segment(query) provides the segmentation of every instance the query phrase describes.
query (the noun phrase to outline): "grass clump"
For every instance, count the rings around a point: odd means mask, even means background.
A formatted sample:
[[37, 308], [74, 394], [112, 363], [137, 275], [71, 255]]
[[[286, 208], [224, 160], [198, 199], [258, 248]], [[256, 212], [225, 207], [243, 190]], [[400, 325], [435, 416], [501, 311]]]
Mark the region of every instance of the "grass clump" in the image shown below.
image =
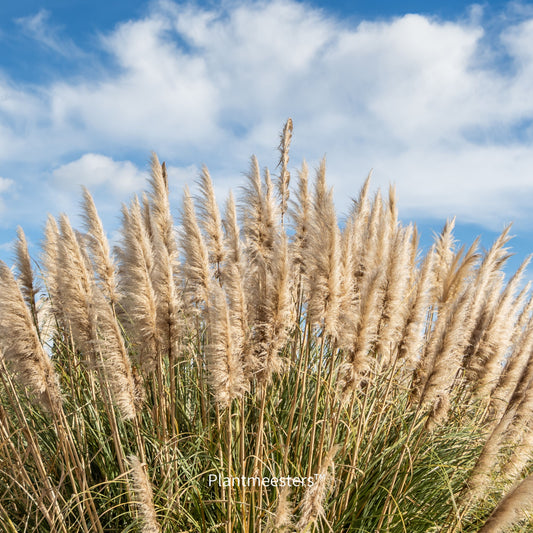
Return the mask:
[[207, 168], [201, 172], [197, 199], [185, 189], [178, 231], [172, 218], [166, 167], [153, 156], [148, 192], [122, 208], [122, 240], [112, 252], [90, 193], [83, 190], [85, 230], [74, 231], [66, 215], [48, 219], [38, 270], [34, 273], [22, 229], [18, 235], [15, 272], [0, 264], [0, 522], [4, 531], [97, 532], [258, 531], [419, 532], [531, 531], [531, 464], [533, 445], [533, 303], [528, 286], [519, 290], [527, 260], [507, 282], [501, 270], [508, 258], [509, 227], [483, 254], [475, 241], [469, 248], [456, 245], [451, 219], [424, 256], [420, 252], [416, 227], [398, 221], [395, 192], [371, 194], [367, 178], [344, 225], [339, 225], [323, 160], [312, 185], [304, 162], [290, 197], [289, 148], [294, 127], [289, 119], [280, 137], [280, 173], [275, 180], [252, 158], [246, 184], [237, 204], [231, 194], [221, 214]]

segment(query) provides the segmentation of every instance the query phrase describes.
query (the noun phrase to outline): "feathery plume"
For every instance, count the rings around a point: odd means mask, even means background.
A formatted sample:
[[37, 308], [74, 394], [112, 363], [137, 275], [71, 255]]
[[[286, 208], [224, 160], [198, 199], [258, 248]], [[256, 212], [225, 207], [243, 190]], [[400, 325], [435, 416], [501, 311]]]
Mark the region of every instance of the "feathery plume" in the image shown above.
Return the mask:
[[29, 307], [35, 324], [38, 325], [36, 302], [35, 296], [40, 291], [40, 287], [36, 284], [31, 264], [31, 260], [29, 255], [27, 241], [24, 232], [21, 227], [17, 227], [17, 240], [15, 248], [16, 254], [16, 266], [20, 288], [25, 301]]
[[334, 446], [329, 451], [324, 458], [312, 485], [308, 485], [304, 493], [301, 503], [302, 514], [297, 524], [298, 530], [303, 530], [310, 525], [316, 522], [317, 519], [324, 514], [324, 502], [330, 489], [334, 482], [335, 476], [335, 470], [334, 457], [338, 450], [338, 446]]
[[282, 368], [282, 361], [279, 357], [279, 352], [287, 340], [291, 314], [290, 278], [287, 236], [283, 233], [279, 245], [274, 252], [272, 273], [269, 278], [270, 284], [268, 292], [268, 318], [263, 339], [264, 347], [262, 351], [265, 355], [265, 359], [262, 363], [258, 376], [259, 380], [268, 382], [273, 373], [278, 373]]
[[289, 149], [292, 137], [293, 127], [293, 123], [291, 118], [289, 118], [285, 124], [280, 137], [280, 146], [279, 144], [280, 158], [279, 165], [281, 165], [280, 175], [278, 182], [278, 188], [280, 199], [280, 210], [282, 219], [287, 210], [287, 206], [289, 197], [289, 190], [290, 174], [287, 169], [289, 158]]
[[194, 304], [208, 303], [211, 284], [211, 272], [209, 266], [208, 251], [197, 220], [192, 199], [186, 186], [183, 197], [182, 220], [182, 230], [180, 238], [180, 244], [185, 256], [185, 260], [182, 266], [186, 281], [186, 292]]
[[[280, 271], [280, 265], [286, 262], [278, 260], [282, 256], [287, 259], [287, 249], [282, 240], [282, 233], [278, 224], [277, 208], [273, 196], [272, 183], [267, 169], [264, 175], [264, 186], [260, 179], [258, 162], [254, 156], [248, 176], [249, 184], [243, 195], [243, 212], [244, 232], [246, 240], [246, 256], [250, 266], [246, 278], [246, 289], [249, 305], [248, 309], [251, 347], [248, 367], [253, 368], [262, 382], [268, 381], [273, 373], [281, 369], [277, 352], [282, 343], [283, 328], [274, 325], [273, 321], [285, 315], [285, 311], [280, 315], [277, 306], [286, 300], [280, 290], [285, 290], [288, 273], [284, 266]], [[274, 327], [278, 329], [277, 340], [272, 338]], [[285, 306], [281, 304], [280, 311]]]
[[347, 222], [341, 237], [340, 270], [340, 293], [339, 316], [339, 329], [338, 346], [348, 351], [353, 345], [355, 340], [357, 313], [356, 306], [356, 300], [357, 296], [356, 292], [355, 269], [356, 259], [353, 252], [355, 244], [355, 240], [353, 235], [355, 224], [353, 217], [350, 217]]
[[208, 330], [209, 338], [207, 363], [208, 367], [208, 378], [216, 401], [222, 409], [228, 407], [235, 398], [239, 398], [246, 391], [246, 384], [241, 356], [242, 344], [242, 339], [238, 331], [232, 323], [224, 291], [219, 285], [214, 284], [211, 295], [210, 304], [208, 310]]
[[340, 277], [340, 261], [339, 257], [340, 247], [340, 233], [334, 208], [332, 190], [327, 190], [325, 178], [326, 167], [324, 158], [317, 172], [309, 237], [309, 245], [305, 262], [307, 269], [307, 278], [309, 299], [308, 304], [308, 319], [312, 325], [323, 327], [326, 335], [336, 338], [339, 333]]
[[516, 410], [511, 406], [494, 428], [487, 439], [472, 471], [468, 480], [464, 494], [464, 499], [473, 502], [480, 500], [491, 485], [491, 474], [498, 461], [500, 450], [504, 436], [512, 422]]
[[95, 302], [93, 300], [93, 290], [91, 282], [91, 275], [87, 259], [84, 255], [74, 232], [66, 215], [61, 215], [60, 220], [61, 235], [59, 241], [58, 252], [58, 289], [64, 314], [70, 328], [77, 347], [84, 352], [93, 366], [97, 366], [96, 357], [97, 349], [96, 345], [97, 335], [96, 331], [97, 319]]
[[403, 334], [399, 349], [399, 355], [400, 359], [405, 361], [406, 370], [413, 370], [419, 358], [424, 341], [422, 333], [422, 327], [425, 321], [429, 305], [430, 294], [434, 273], [433, 264], [435, 255], [433, 246], [427, 253], [418, 276], [413, 299], [405, 325]]
[[427, 428], [431, 429], [445, 420], [448, 411], [450, 394], [454, 379], [460, 368], [464, 344], [463, 328], [471, 299], [471, 293], [467, 288], [459, 299], [458, 297], [447, 314], [443, 329], [439, 334], [435, 354], [432, 358], [431, 370], [427, 378], [422, 394], [422, 402], [427, 405], [433, 404], [433, 410], [428, 420]]
[[533, 511], [533, 499], [530, 497], [533, 492], [533, 474], [531, 474], [510, 490], [510, 491], [501, 501], [491, 515], [483, 527], [481, 528], [479, 533], [500, 533], [506, 530], [510, 526], [527, 517], [525, 513]]
[[353, 250], [354, 256], [358, 262], [355, 273], [356, 281], [360, 280], [365, 271], [364, 264], [364, 259], [367, 255], [362, 252], [366, 243], [367, 232], [370, 225], [369, 219], [371, 211], [371, 207], [368, 197], [371, 175], [370, 171], [359, 193], [357, 200], [354, 201], [350, 217], [353, 221], [353, 232], [352, 236], [354, 243]]
[[242, 245], [237, 217], [235, 202], [231, 192], [226, 203], [225, 218], [223, 222], [226, 235], [226, 246], [227, 248], [226, 259], [223, 270], [223, 276], [222, 280], [228, 295], [230, 308], [240, 323], [243, 336], [247, 330], [247, 301], [244, 286], [245, 271]]
[[338, 394], [345, 403], [357, 388], [366, 374], [371, 370], [371, 359], [369, 353], [376, 338], [380, 315], [380, 293], [379, 288], [382, 284], [383, 276], [383, 271], [376, 269], [367, 279], [362, 291], [358, 302], [355, 340], [353, 345], [347, 352], [347, 360], [341, 364], [338, 373]]
[[156, 313], [156, 321], [160, 343], [160, 349], [170, 357], [179, 353], [180, 335], [182, 327], [181, 311], [183, 307], [181, 297], [177, 289], [174, 277], [174, 273], [177, 268], [177, 258], [172, 256], [164, 245], [158, 230], [156, 226], [152, 238], [153, 248], [159, 251], [154, 254], [154, 267], [152, 271], [152, 284], [155, 293]]
[[152, 209], [150, 204], [150, 200], [144, 191], [141, 198], [141, 217], [143, 225], [150, 242], [151, 242], [155, 230], [154, 229], [153, 216]]
[[439, 396], [445, 394], [461, 364], [466, 338], [464, 327], [464, 322], [472, 296], [472, 286], [465, 283], [477, 259], [477, 240], [463, 256], [464, 246], [450, 258], [446, 271], [441, 269], [449, 261], [443, 262], [443, 251], [436, 259], [441, 261], [439, 274], [441, 283], [437, 300], [438, 312], [436, 320], [422, 355], [418, 362], [414, 375], [412, 395], [415, 400], [424, 397], [425, 403], [429, 404]]
[[250, 355], [250, 345], [247, 309], [248, 305], [247, 296], [244, 289], [245, 277], [244, 258], [237, 217], [235, 202], [231, 192], [226, 203], [225, 216], [223, 222], [226, 238], [226, 257], [222, 272], [222, 283], [226, 291], [231, 319], [239, 333], [242, 344], [242, 360], [245, 377], [250, 380], [254, 365], [249, 359]]
[[248, 174], [248, 186], [244, 190], [242, 202], [242, 216], [244, 233], [246, 240], [246, 251], [253, 270], [260, 276], [259, 271], [265, 272], [270, 264], [273, 251], [278, 240], [280, 232], [276, 222], [276, 207], [273, 201], [269, 174], [265, 171], [265, 188], [262, 183], [257, 159], [253, 156], [250, 170]]
[[56, 295], [57, 291], [57, 271], [59, 231], [56, 219], [52, 215], [48, 215], [45, 226], [41, 257], [45, 272], [46, 288], [49, 294]]
[[409, 277], [409, 266], [411, 250], [412, 226], [402, 229], [398, 229], [395, 236], [387, 270], [381, 318], [379, 328], [376, 350], [381, 358], [381, 364], [386, 365], [391, 361], [398, 344], [405, 319], [405, 303]]
[[521, 376], [525, 370], [533, 348], [533, 317], [530, 316], [533, 309], [533, 294], [522, 311], [515, 328], [514, 337], [511, 343], [513, 350], [507, 361], [498, 384], [491, 394], [490, 418], [497, 422], [501, 417], [518, 383]]
[[68, 301], [69, 305], [65, 307], [65, 315], [72, 332], [75, 343], [86, 354], [91, 365], [102, 373], [111, 391], [115, 403], [124, 419], [132, 419], [135, 415], [135, 406], [136, 390], [129, 359], [118, 324], [110, 304], [96, 284], [89, 269], [89, 260], [79, 243], [67, 217], [63, 214], [60, 220], [61, 236], [59, 250], [60, 266], [61, 272], [59, 288], [62, 301]]
[[157, 321], [157, 303], [152, 280], [154, 264], [150, 240], [143, 223], [140, 205], [136, 197], [132, 202], [130, 210], [124, 205], [122, 209], [123, 220], [122, 227], [123, 244], [119, 251], [119, 270], [121, 294], [121, 304], [124, 310], [124, 322], [131, 341], [138, 350], [138, 361], [144, 374], [148, 375], [155, 370], [158, 361], [161, 341]]
[[470, 370], [476, 371], [479, 379], [475, 393], [478, 398], [483, 398], [491, 393], [497, 384], [503, 369], [504, 358], [509, 346], [514, 329], [516, 309], [523, 305], [524, 292], [514, 303], [515, 292], [522, 279], [524, 271], [530, 261], [531, 255], [522, 264], [512, 277], [501, 295], [495, 312], [482, 338], [481, 344], [471, 360]]
[[163, 243], [171, 257], [177, 256], [177, 246], [174, 237], [174, 227], [171, 213], [170, 211], [168, 181], [165, 163], [160, 164], [156, 154], [152, 152], [151, 165], [151, 172], [149, 182], [152, 189], [150, 194], [153, 223], [158, 229]]
[[280, 532], [289, 531], [292, 524], [293, 514], [294, 512], [292, 503], [290, 499], [291, 488], [284, 485], [278, 493], [278, 498], [276, 510], [267, 528], [267, 531], [273, 531]]
[[520, 476], [531, 460], [533, 449], [533, 431], [531, 425], [533, 424], [533, 420], [531, 419], [526, 421], [524, 425], [520, 428], [521, 435], [512, 452], [509, 458], [502, 469], [505, 478], [509, 480], [514, 480]]
[[152, 487], [145, 469], [145, 465], [140, 462], [137, 456], [131, 454], [128, 458], [129, 465], [131, 469], [131, 483], [133, 491], [136, 496], [136, 503], [142, 523], [141, 533], [160, 533], [161, 529], [158, 522], [153, 500], [153, 494]]
[[40, 405], [48, 411], [58, 408], [62, 405], [61, 395], [57, 378], [50, 359], [45, 353], [39, 339], [36, 327], [19, 287], [11, 271], [4, 263], [0, 261], [0, 324], [0, 361], [5, 359], [15, 373], [20, 384], [35, 394]]
[[465, 353], [464, 362], [464, 367], [469, 367], [469, 361], [478, 346], [488, 318], [487, 307], [491, 295], [499, 294], [501, 292], [494, 285], [498, 280], [501, 268], [509, 256], [508, 250], [505, 246], [511, 238], [509, 234], [511, 225], [508, 225], [495, 241], [490, 249], [485, 255], [476, 274], [475, 278], [472, 282], [475, 288], [470, 312], [469, 312], [465, 326], [465, 330], [469, 333], [470, 337]]
[[200, 189], [202, 194], [199, 202], [200, 222], [206, 236], [206, 245], [209, 252], [209, 261], [215, 268], [215, 277], [220, 279], [220, 269], [226, 254], [220, 214], [216, 200], [213, 185], [207, 167], [203, 166], [199, 179]]
[[306, 162], [304, 161], [301, 169], [298, 173], [298, 182], [296, 194], [296, 201], [291, 201], [292, 205], [291, 213], [294, 229], [294, 235], [292, 239], [292, 255], [294, 265], [298, 274], [302, 275], [305, 269], [304, 260], [305, 252], [309, 242], [309, 231], [312, 203], [308, 188], [308, 168]]
[[106, 236], [93, 199], [87, 188], [83, 187], [83, 205], [84, 209], [83, 216], [88, 237], [87, 242], [90, 251], [95, 272], [105, 294], [114, 307], [118, 301], [117, 284], [115, 275], [116, 267], [111, 256], [109, 244]]

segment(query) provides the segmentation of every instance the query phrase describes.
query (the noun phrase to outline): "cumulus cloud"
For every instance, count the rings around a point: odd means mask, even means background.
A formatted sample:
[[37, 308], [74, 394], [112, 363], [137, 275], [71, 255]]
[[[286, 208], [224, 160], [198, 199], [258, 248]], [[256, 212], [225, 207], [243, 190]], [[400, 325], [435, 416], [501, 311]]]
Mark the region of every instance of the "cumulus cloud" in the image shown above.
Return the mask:
[[124, 197], [141, 188], [145, 180], [145, 175], [137, 169], [135, 165], [129, 161], [115, 161], [111, 158], [100, 154], [88, 153], [76, 160], [60, 166], [52, 172], [55, 184], [59, 188], [79, 191], [79, 186], [84, 185], [89, 189], [103, 186], [115, 193]]
[[[442, 218], [456, 213], [464, 221], [474, 221], [492, 228], [511, 218], [525, 219], [533, 193], [533, 101], [530, 96], [533, 79], [533, 13], [525, 10], [509, 18], [488, 21], [479, 6], [452, 21], [413, 14], [381, 21], [345, 21], [296, 1], [232, 2], [210, 7], [167, 1], [154, 3], [144, 17], [123, 22], [101, 37], [99, 51], [92, 50], [94, 67], [73, 79], [63, 78], [37, 88], [24, 87], [0, 75], [0, 114], [7, 119], [0, 122], [0, 173], [29, 160], [36, 172], [56, 167], [49, 186], [67, 188], [79, 183], [109, 188], [115, 194], [127, 193], [141, 184], [140, 163], [120, 160], [126, 146], [145, 162], [151, 148], [188, 177], [206, 162], [219, 189], [239, 181], [250, 154], [255, 151], [262, 164], [275, 165], [278, 133], [288, 115], [293, 117], [295, 126], [291, 166], [306, 156], [314, 165], [326, 152], [330, 176], [342, 209], [372, 166], [376, 185], [397, 184], [402, 214]], [[56, 42], [45, 29], [53, 27], [43, 11], [25, 23], [50, 48]], [[71, 162], [71, 153], [86, 154]], [[97, 63], [102, 49], [106, 57]]]

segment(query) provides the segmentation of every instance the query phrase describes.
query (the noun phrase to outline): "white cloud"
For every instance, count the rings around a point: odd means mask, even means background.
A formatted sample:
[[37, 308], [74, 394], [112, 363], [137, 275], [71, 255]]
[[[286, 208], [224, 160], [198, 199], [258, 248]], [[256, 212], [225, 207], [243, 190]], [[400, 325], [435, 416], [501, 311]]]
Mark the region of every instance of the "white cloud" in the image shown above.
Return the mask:
[[8, 190], [13, 184], [13, 180], [1, 177], [0, 178], [0, 194]]
[[111, 158], [100, 154], [88, 153], [76, 160], [63, 165], [54, 170], [52, 174], [56, 186], [62, 189], [79, 191], [79, 187], [84, 184], [88, 189], [105, 186], [115, 193], [125, 197], [142, 187], [146, 178], [130, 161], [115, 161]]
[[8, 253], [13, 251], [15, 243], [15, 239], [11, 241], [2, 243], [0, 243], [0, 251]]
[[[116, 197], [142, 187], [143, 175], [134, 164], [115, 154], [138, 150], [144, 162], [153, 148], [173, 167], [181, 168], [174, 181], [193, 176], [202, 163], [208, 164], [218, 189], [226, 189], [217, 179], [238, 182], [252, 151], [259, 156], [261, 164], [275, 164], [277, 135], [286, 117], [293, 116], [295, 127], [291, 166], [307, 156], [314, 165], [325, 152], [328, 156], [328, 169], [342, 208], [348, 205], [347, 196], [355, 194], [371, 166], [375, 168], [374, 181], [378, 185], [397, 184], [402, 214], [442, 218], [452, 214], [493, 227], [510, 218], [526, 218], [527, 201], [533, 197], [533, 100], [530, 96], [533, 83], [533, 13], [526, 11], [502, 21], [496, 33], [477, 6], [464, 18], [449, 22], [414, 14], [389, 20], [344, 22], [299, 2], [275, 0], [268, 2], [233, 2], [209, 9], [166, 1], [155, 3], [144, 18], [124, 22], [101, 38], [101, 45], [110, 60], [74, 79], [64, 79], [36, 88], [18, 87], [14, 81], [0, 80], [0, 172], [11, 174], [20, 162], [29, 162], [42, 173], [56, 166], [50, 186], [68, 188], [81, 183], [109, 189]], [[57, 41], [44, 11], [28, 21], [30, 31], [51, 49]], [[69, 163], [72, 153], [86, 154]], [[502, 68], [501, 57], [509, 58]]]
[[1, 177], [0, 178], [0, 223], [2, 220], [2, 216], [5, 210], [5, 203], [1, 195], [10, 189], [13, 185], [13, 180]]
[[60, 36], [60, 28], [53, 26], [50, 22], [50, 12], [45, 9], [41, 9], [33, 15], [16, 19], [15, 21], [20, 27], [23, 33], [39, 42], [46, 47], [63, 56], [79, 55], [81, 53], [71, 40]]

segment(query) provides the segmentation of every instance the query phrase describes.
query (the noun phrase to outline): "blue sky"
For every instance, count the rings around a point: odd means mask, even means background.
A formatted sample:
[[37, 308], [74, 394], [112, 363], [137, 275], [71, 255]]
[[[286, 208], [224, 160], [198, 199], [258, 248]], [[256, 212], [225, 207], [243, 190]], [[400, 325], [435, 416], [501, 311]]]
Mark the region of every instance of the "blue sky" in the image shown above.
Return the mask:
[[184, 184], [194, 181], [202, 164], [208, 164], [221, 200], [228, 190], [240, 186], [252, 152], [258, 156], [261, 165], [274, 169], [279, 130], [290, 115], [295, 127], [290, 166], [293, 175], [304, 157], [313, 168], [325, 153], [339, 211], [344, 212], [372, 167], [374, 189], [396, 183], [401, 219], [418, 222], [425, 244], [448, 217], [457, 216], [457, 238], [469, 242], [479, 234], [487, 247], [507, 222], [514, 221], [513, 267], [533, 249], [533, 93], [533, 4], [520, 2], [351, 2], [292, 1], [232, 2], [56, 1], [40, 2], [25, 0], [0, 5], [0, 258], [9, 261], [17, 224], [23, 226], [36, 252], [46, 215], [65, 211], [78, 222], [81, 183], [91, 189], [111, 237], [117, 230], [120, 203], [143, 188], [151, 150], [155, 150], [168, 165], [176, 216]]

